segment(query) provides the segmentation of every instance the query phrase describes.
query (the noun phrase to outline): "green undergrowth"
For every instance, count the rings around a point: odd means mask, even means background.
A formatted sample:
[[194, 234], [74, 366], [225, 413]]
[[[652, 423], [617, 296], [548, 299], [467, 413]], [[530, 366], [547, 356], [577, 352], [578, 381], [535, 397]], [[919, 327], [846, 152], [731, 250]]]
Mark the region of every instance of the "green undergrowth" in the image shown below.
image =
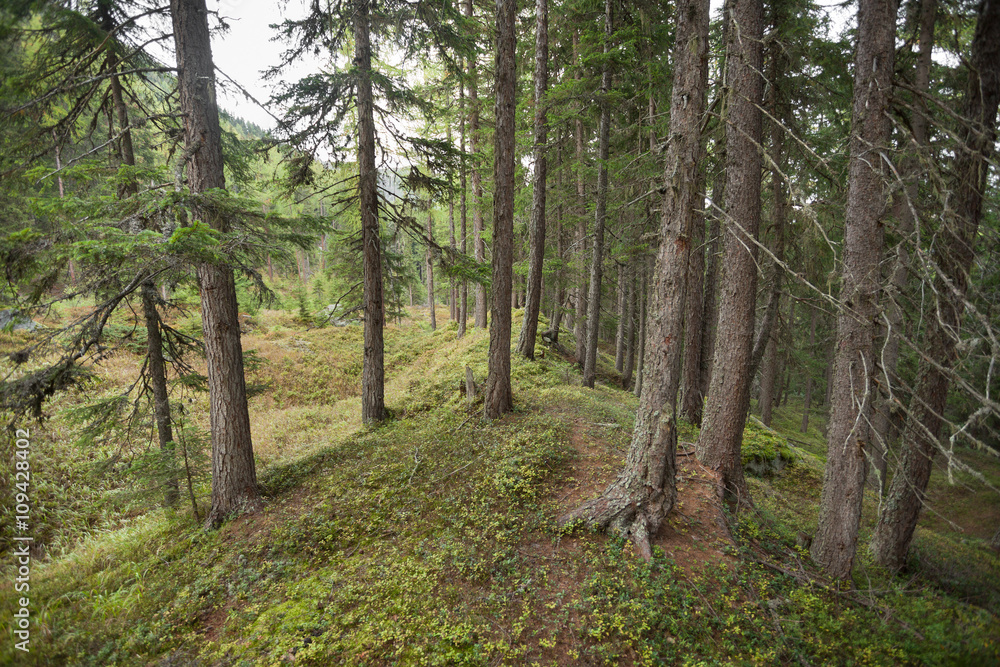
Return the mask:
[[[377, 429], [353, 425], [341, 411], [358, 407], [347, 390], [323, 396], [319, 376], [300, 372], [317, 364], [349, 377], [360, 348], [361, 327], [301, 329], [264, 311], [253, 343], [263, 360], [258, 380], [272, 389], [255, 399], [260, 421], [280, 421], [282, 453], [259, 461], [258, 475], [267, 503], [262, 512], [233, 519], [217, 531], [205, 532], [184, 512], [147, 511], [89, 531], [73, 523], [61, 550], [32, 563], [33, 651], [18, 662], [39, 665], [445, 665], [988, 664], [997, 659], [1000, 624], [990, 602], [931, 582], [881, 575], [861, 558], [867, 592], [831, 589], [796, 578], [809, 555], [797, 542], [797, 531], [813, 529], [824, 461], [810, 448], [786, 441], [792, 433], [751, 424], [745, 440], [764, 460], [786, 455], [795, 463], [749, 482], [758, 509], [730, 520], [734, 541], [724, 555], [697, 541], [706, 558], [680, 562], [657, 546], [649, 564], [636, 557], [629, 543], [580, 530], [567, 535], [555, 522], [584, 466], [601, 466], [601, 478], [611, 479], [628, 451], [637, 400], [608, 382], [583, 390], [576, 365], [550, 350], [534, 362], [512, 357], [515, 413], [485, 422], [481, 397], [470, 404], [463, 392], [467, 365], [480, 385], [486, 373], [487, 333], [473, 328], [459, 341], [452, 322], [432, 331], [421, 321], [386, 330], [387, 405], [392, 417]], [[922, 569], [948, 564], [949, 537], [921, 530], [916, 557]], [[96, 487], [80, 496], [81, 512], [109, 495], [112, 490]], [[60, 484], [71, 485], [86, 463], [70, 458]], [[0, 613], [9, 618], [16, 602], [7, 588], [0, 595]], [[681, 441], [693, 442], [698, 432], [682, 422]], [[0, 664], [13, 660], [9, 641], [0, 648]], [[987, 558], [972, 544], [960, 559]], [[981, 585], [986, 573], [955, 576]], [[292, 394], [312, 391], [307, 405]], [[980, 565], [984, 573], [996, 567], [996, 558]], [[47, 428], [58, 428], [58, 412]]]

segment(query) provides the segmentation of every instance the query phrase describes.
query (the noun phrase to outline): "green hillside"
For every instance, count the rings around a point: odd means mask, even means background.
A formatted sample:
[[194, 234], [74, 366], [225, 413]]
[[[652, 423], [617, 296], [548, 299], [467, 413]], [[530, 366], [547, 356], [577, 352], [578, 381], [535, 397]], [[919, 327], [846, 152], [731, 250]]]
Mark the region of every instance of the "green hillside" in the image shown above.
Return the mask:
[[[965, 530], [961, 533], [929, 512], [918, 532], [911, 578], [891, 579], [860, 553], [853, 589], [829, 585], [812, 565], [796, 534], [815, 525], [824, 450], [819, 430], [799, 435], [794, 404], [777, 412], [778, 434], [751, 422], [743, 452], [785, 452], [788, 465], [768, 477], [750, 477], [756, 508], [730, 523], [715, 498], [715, 475], [686, 454], [695, 429], [681, 432], [678, 510], [656, 538], [650, 564], [634, 556], [631, 544], [556, 525], [558, 516], [604, 488], [621, 466], [636, 408], [635, 396], [612, 386], [613, 359], [604, 357], [597, 389], [581, 388], [576, 366], [551, 349], [535, 363], [512, 356], [516, 412], [492, 423], [482, 420], [482, 398], [470, 407], [463, 392], [466, 365], [483, 381], [488, 333], [472, 329], [459, 341], [453, 321], [431, 332], [425, 310], [410, 308], [410, 317], [387, 329], [387, 402], [393, 416], [384, 426], [365, 430], [359, 422], [361, 327], [305, 327], [287, 312], [262, 310], [249, 322], [243, 345], [257, 362], [247, 377], [260, 388], [249, 405], [266, 510], [205, 532], [188, 507], [175, 513], [156, 508], [160, 495], [133, 472], [149, 434], [85, 439], [71, 415], [82, 401], [122, 391], [142, 357], [125, 347], [98, 365], [93, 382], [55, 400], [45, 425], [30, 428], [35, 535], [46, 547], [33, 554], [30, 595], [37, 625], [22, 665], [316, 665], [993, 664], [1000, 659], [1000, 564], [987, 545], [998, 511], [975, 506], [972, 480], [938, 484], [934, 503]], [[184, 412], [197, 416], [185, 432], [197, 433], [207, 412], [207, 394], [187, 393]], [[208, 501], [208, 478], [202, 471], [192, 487], [202, 513]], [[0, 609], [7, 619], [18, 604], [11, 587], [3, 587]], [[2, 333], [3, 351], [18, 350], [27, 334]], [[993, 485], [1000, 481], [1000, 465], [984, 456], [981, 463]], [[873, 495], [866, 506], [863, 533], [871, 530], [878, 504]], [[10, 640], [0, 648], [0, 663], [14, 659]]]

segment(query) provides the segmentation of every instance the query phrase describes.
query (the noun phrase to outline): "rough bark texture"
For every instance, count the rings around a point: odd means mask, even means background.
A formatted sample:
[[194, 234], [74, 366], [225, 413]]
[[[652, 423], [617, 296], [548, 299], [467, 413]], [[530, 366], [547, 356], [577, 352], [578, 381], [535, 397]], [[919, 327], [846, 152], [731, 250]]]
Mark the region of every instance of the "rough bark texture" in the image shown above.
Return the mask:
[[634, 264], [632, 264], [628, 271], [629, 278], [627, 282], [628, 292], [627, 302], [628, 306], [626, 318], [627, 326], [626, 341], [625, 345], [626, 349], [623, 372], [622, 383], [623, 389], [628, 390], [632, 389], [632, 384], [635, 366], [637, 327], [638, 288], [636, 282], [637, 276]]
[[712, 377], [697, 450], [699, 459], [708, 466], [719, 471], [723, 495], [742, 504], [749, 501], [741, 460], [742, 435], [749, 407], [751, 357], [754, 334], [754, 315], [757, 277], [755, 244], [760, 224], [761, 141], [763, 79], [761, 72], [763, 56], [762, 40], [764, 19], [762, 0], [733, 0], [731, 36], [727, 50], [727, 77], [732, 89], [727, 118], [726, 214], [725, 257], [726, 274], [720, 302]]
[[707, 52], [709, 3], [705, 0], [684, 0], [678, 9], [674, 80], [671, 102], [670, 132], [665, 171], [666, 190], [661, 217], [660, 241], [654, 275], [645, 363], [649, 372], [642, 391], [631, 444], [624, 469], [600, 497], [581, 506], [563, 518], [563, 522], [577, 520], [630, 537], [642, 558], [651, 559], [650, 537], [656, 533], [676, 501], [676, 444], [677, 440], [676, 401], [680, 381], [682, 354], [683, 302], [697, 189], [696, 182], [700, 122], [704, 106], [703, 68], [707, 68]]
[[770, 427], [772, 419], [772, 410], [774, 406], [774, 401], [778, 362], [776, 333], [772, 330], [763, 357], [761, 371], [759, 405], [762, 423], [766, 426]]
[[[467, 252], [467, 159], [465, 155], [466, 147], [466, 121], [464, 83], [459, 81], [460, 148], [462, 159], [460, 170], [460, 215], [461, 251], [464, 256]], [[458, 325], [457, 338], [462, 338], [466, 332], [468, 316], [468, 281], [463, 278], [461, 282], [460, 293], [459, 320]]]
[[533, 360], [543, 285], [542, 285], [546, 230], [547, 134], [547, 121], [545, 96], [548, 83], [548, 9], [547, 0], [536, 0], [535, 90], [534, 95], [535, 110], [534, 121], [534, 160], [533, 193], [529, 247], [529, 266], [525, 312], [517, 349], [522, 356]]
[[[801, 433], [807, 433], [812, 400], [813, 386], [813, 379], [811, 373], [807, 372], [804, 398], [804, 402], [801, 429]], [[809, 342], [808, 347], [808, 354], [811, 358], [815, 353], [815, 339], [816, 327], [819, 311], [814, 308], [811, 309]]]
[[[426, 252], [426, 276], [427, 298], [429, 313], [429, 318], [431, 330], [436, 330], [435, 288], [434, 281], [433, 260], [432, 247], [429, 245]], [[433, 212], [430, 201], [428, 201], [428, 208], [427, 227], [428, 239], [433, 243]]]
[[[157, 430], [158, 441], [167, 466], [173, 471], [174, 465], [174, 447], [170, 406], [166, 381], [166, 367], [163, 354], [163, 345], [160, 327], [160, 320], [156, 306], [158, 299], [156, 285], [151, 281], [145, 281], [141, 289], [143, 310], [147, 333], [147, 353], [150, 390], [153, 396], [154, 418]], [[177, 475], [173, 472], [166, 477], [164, 485], [164, 501], [166, 506], [172, 507], [176, 506], [179, 496]]]
[[642, 379], [646, 369], [646, 326], [649, 315], [648, 293], [649, 271], [646, 258], [644, 255], [639, 265], [639, 333], [638, 350], [636, 350], [636, 358], [635, 381], [632, 391], [637, 397], [642, 396]]
[[[577, 212], [576, 244], [581, 267], [585, 264], [587, 227], [585, 214], [586, 206], [586, 193], [583, 175], [583, 147], [584, 143], [582, 115], [582, 109], [575, 120], [575, 145]], [[574, 290], [575, 295], [576, 315], [574, 323], [574, 334], [576, 342], [575, 356], [581, 371], [585, 363], [587, 330], [586, 321], [588, 306], [586, 279], [581, 268], [579, 283]], [[578, 31], [573, 32], [573, 41], [574, 63], [580, 64]], [[576, 77], [580, 80], [582, 67], [578, 67]]]
[[[917, 203], [920, 161], [911, 154], [904, 161], [900, 171], [909, 179], [903, 192], [897, 192], [893, 202], [893, 217], [896, 223], [899, 240], [895, 249], [893, 264], [886, 290], [884, 311], [885, 339], [880, 351], [880, 365], [882, 370], [883, 392], [877, 397], [877, 406], [873, 424], [873, 471], [876, 475], [875, 487], [884, 493], [887, 480], [892, 410], [893, 406], [892, 393], [899, 390], [897, 371], [904, 316], [901, 302], [908, 278], [910, 236], [914, 228], [913, 206]], [[922, 93], [928, 90], [937, 6], [937, 0], [922, 0], [920, 14], [919, 54], [914, 74], [914, 88]], [[910, 123], [913, 147], [918, 151], [927, 145], [928, 117], [918, 109], [912, 115]], [[916, 107], [922, 106], [918, 100]]]
[[492, 287], [489, 360], [489, 367], [485, 390], [485, 414], [488, 419], [496, 418], [513, 409], [510, 373], [511, 311], [513, 252], [513, 219], [515, 152], [515, 36], [516, 0], [497, 0], [496, 90], [494, 160], [494, 191]]
[[827, 457], [817, 532], [812, 543], [811, 556], [835, 579], [849, 578], [855, 553], [867, 465], [874, 372], [874, 341], [879, 285], [879, 263], [881, 259], [886, 186], [882, 158], [890, 136], [889, 107], [893, 71], [896, 0], [860, 0], [859, 5], [847, 206], [837, 343], [834, 359]]
[[[236, 512], [257, 509], [260, 504], [251, 437], [233, 270], [229, 266], [202, 264], [196, 269], [199, 283], [209, 390], [212, 451], [212, 506], [206, 521], [208, 527], [217, 527], [228, 516]], [[192, 194], [225, 187], [219, 122], [214, 83], [214, 72], [205, 0], [172, 0], [170, 4], [178, 66], [179, 107], [184, 115], [185, 155], [188, 159], [188, 183]], [[206, 207], [194, 210], [194, 217], [207, 222], [215, 229], [227, 232], [227, 220]]]
[[956, 360], [965, 297], [969, 282], [969, 273], [975, 256], [974, 247], [982, 214], [990, 158], [993, 152], [997, 111], [1000, 100], [1000, 0], [983, 0], [972, 45], [965, 115], [966, 129], [955, 162], [954, 209], [944, 211], [945, 226], [936, 245], [935, 259], [940, 270], [935, 284], [936, 312], [930, 317], [923, 347], [928, 355], [919, 364], [916, 395], [911, 403], [903, 438], [903, 449], [899, 466], [892, 480], [872, 542], [872, 549], [877, 561], [888, 568], [899, 569], [903, 567], [921, 510], [940, 436], [950, 380], [949, 372]]
[[[604, 228], [606, 219], [608, 184], [608, 173], [607, 162], [609, 155], [610, 129], [610, 102], [609, 97], [611, 82], [610, 65], [605, 61], [602, 68], [600, 109], [598, 182], [597, 187], [595, 211], [594, 243], [590, 269], [587, 320], [587, 337], [582, 381], [584, 386], [593, 388], [596, 380], [601, 298], [601, 289], [603, 273]], [[605, 0], [605, 18], [603, 51], [606, 56], [611, 48], [612, 21], [613, 21], [611, 0]]]
[[374, 108], [371, 79], [371, 48], [369, 34], [370, 9], [369, 0], [356, 0], [354, 28], [355, 40], [355, 62], [359, 76], [357, 84], [358, 130], [359, 196], [362, 229], [364, 298], [364, 350], [362, 384], [362, 421], [366, 424], [381, 422], [386, 416], [384, 398], [384, 342], [383, 338], [384, 320], [381, 245], [378, 211], [377, 176], [375, 153]]
[[[484, 225], [482, 209], [483, 188], [482, 183], [482, 174], [475, 162], [471, 171], [472, 179], [473, 241], [474, 256], [477, 262], [481, 263], [485, 261], [485, 242], [483, 238]], [[478, 159], [479, 143], [479, 125], [478, 70], [475, 54], [469, 62], [469, 139], [470, 149], [474, 162]], [[486, 286], [476, 282], [475, 289], [475, 316], [474, 327], [485, 328], [487, 324], [487, 301]], [[467, 17], [473, 17], [473, 0], [464, 0], [464, 12]]]
[[615, 371], [622, 374], [624, 368], [625, 353], [627, 330], [628, 290], [626, 282], [626, 266], [618, 262], [617, 269], [617, 283], [616, 287], [617, 297], [616, 309], [618, 317], [615, 336], [616, 349], [615, 362]]
[[[173, 469], [174, 447], [172, 432], [171, 415], [159, 315], [156, 306], [158, 299], [156, 285], [151, 279], [142, 283], [141, 292], [143, 312], [147, 333], [147, 363], [149, 388], [153, 398], [153, 410], [159, 446], [168, 466]], [[110, 92], [120, 135], [117, 146], [119, 160], [122, 165], [135, 167], [135, 156], [127, 107], [123, 98], [121, 81], [116, 74], [110, 77]], [[100, 2], [98, 6], [97, 17], [103, 30], [110, 34], [117, 28], [109, 2]], [[179, 499], [177, 474], [171, 473], [164, 481], [164, 502], [167, 507], [174, 507]], [[138, 183], [132, 178], [125, 178], [119, 183], [118, 198], [122, 199], [135, 195], [138, 191]], [[109, 72], [117, 73], [119, 65], [113, 39], [108, 45], [106, 67]], [[60, 197], [64, 196], [61, 175], [59, 181]], [[57, 151], [56, 159], [59, 169], [59, 155]]]
[[[702, 340], [704, 336], [703, 301], [705, 254], [705, 233], [703, 209], [704, 205], [704, 174], [699, 170], [697, 208], [692, 229], [692, 247], [689, 259], [687, 283], [687, 294], [685, 300], [685, 343], [681, 416], [694, 425], [700, 426], [702, 420], [703, 396], [701, 385], [702, 349]], [[703, 160], [705, 153], [705, 145], [703, 140], [699, 149], [699, 163]]]

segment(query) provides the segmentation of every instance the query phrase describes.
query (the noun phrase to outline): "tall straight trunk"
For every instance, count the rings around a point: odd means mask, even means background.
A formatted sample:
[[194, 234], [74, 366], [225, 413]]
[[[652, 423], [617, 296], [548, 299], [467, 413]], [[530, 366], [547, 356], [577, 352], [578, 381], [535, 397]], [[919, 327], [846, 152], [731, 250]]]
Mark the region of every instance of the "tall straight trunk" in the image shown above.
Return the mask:
[[762, 360], [760, 386], [759, 407], [761, 415], [761, 420], [764, 425], [770, 427], [772, 419], [772, 410], [774, 406], [776, 380], [777, 380], [779, 362], [777, 348], [777, 333], [772, 329]]
[[763, 78], [761, 74], [763, 57], [762, 43], [764, 18], [762, 0], [733, 0], [731, 36], [727, 49], [727, 76], [732, 92], [727, 115], [726, 215], [725, 258], [726, 274], [720, 302], [712, 377], [697, 449], [699, 460], [720, 473], [720, 494], [740, 504], [750, 503], [741, 460], [742, 435], [749, 407], [756, 285], [756, 241], [759, 228], [761, 207], [760, 188], [762, 158], [758, 147], [761, 143]]
[[626, 342], [625, 346], [626, 350], [625, 355], [622, 384], [623, 389], [628, 390], [632, 388], [635, 365], [637, 326], [636, 322], [638, 306], [637, 272], [633, 262], [628, 270], [627, 327]]
[[617, 323], [615, 337], [616, 348], [615, 365], [616, 372], [622, 373], [624, 369], [624, 364], [627, 330], [628, 288], [626, 284], [626, 266], [622, 263], [617, 263], [617, 283], [616, 287], [617, 305]]
[[[705, 182], [703, 171], [698, 171], [698, 197], [696, 203], [695, 218], [692, 229], [692, 247], [689, 259], [687, 286], [687, 293], [685, 299], [685, 345], [682, 387], [681, 416], [693, 425], [700, 426], [702, 420], [703, 396], [701, 385], [702, 373], [702, 341], [704, 337], [703, 302], [705, 254], [705, 223], [703, 211], [705, 198], [704, 194]], [[703, 161], [706, 153], [704, 140], [699, 147], [699, 164]]]
[[966, 123], [955, 159], [953, 192], [955, 208], [944, 211], [944, 227], [934, 249], [938, 271], [935, 283], [936, 306], [928, 322], [923, 348], [927, 354], [919, 363], [916, 395], [912, 401], [902, 440], [904, 444], [899, 467], [893, 477], [871, 544], [876, 561], [889, 568], [898, 570], [903, 567], [922, 506], [941, 432], [953, 365], [956, 361], [964, 306], [982, 213], [990, 159], [994, 151], [998, 105], [1000, 101], [1000, 0], [983, 0], [973, 39], [964, 117]]
[[[772, 202], [772, 226], [773, 236], [772, 249], [775, 259], [768, 262], [770, 268], [768, 297], [763, 318], [752, 349], [750, 376], [754, 376], [770, 345], [774, 354], [772, 372], [777, 371], [777, 341], [773, 333], [778, 320], [783, 268], [788, 198], [787, 190], [782, 171], [784, 164], [784, 129], [781, 125], [789, 116], [784, 88], [787, 84], [785, 47], [778, 39], [771, 43], [769, 57], [770, 67], [769, 106], [772, 119], [769, 123], [770, 135], [770, 162]], [[774, 9], [773, 22], [779, 31], [787, 24], [785, 6], [779, 3]], [[770, 399], [774, 397], [772, 380]]]
[[[606, 61], [602, 66], [599, 139], [598, 179], [595, 212], [594, 243], [591, 263], [587, 319], [587, 341], [583, 374], [583, 385], [591, 388], [595, 386], [598, 353], [604, 238], [608, 189], [608, 174], [607, 163], [609, 155], [610, 125], [610, 102], [609, 98], [611, 83], [610, 67]], [[610, 52], [612, 31], [612, 0], [605, 0], [605, 19], [603, 52], [606, 56]]]
[[[212, 452], [212, 506], [206, 520], [207, 527], [217, 528], [225, 518], [237, 512], [257, 509], [260, 505], [250, 427], [233, 268], [223, 264], [202, 264], [197, 266], [209, 391]], [[171, 0], [170, 6], [178, 68], [178, 102], [184, 120], [185, 158], [187, 159], [189, 189], [196, 194], [225, 187], [220, 128], [214, 81], [214, 71], [205, 0]], [[210, 207], [195, 207], [194, 218], [209, 222], [212, 228], [224, 233], [228, 231], [228, 220]]]
[[[801, 430], [802, 434], [808, 432], [809, 417], [811, 408], [813, 385], [813, 381], [812, 374], [806, 371], [806, 380]], [[809, 342], [808, 352], [807, 356], [811, 358], [815, 353], [815, 341], [816, 327], [819, 311], [815, 308], [811, 309]]]
[[159, 315], [156, 306], [158, 299], [156, 285], [151, 281], [144, 281], [141, 290], [143, 310], [147, 334], [148, 369], [150, 380], [150, 388], [153, 396], [154, 419], [156, 424], [158, 439], [165, 465], [169, 471], [164, 482], [164, 502], [167, 507], [175, 507], [179, 497], [179, 486], [175, 466], [175, 449], [172, 432], [172, 422], [166, 382], [166, 367], [164, 359]]
[[[566, 296], [565, 292], [564, 271], [565, 251], [563, 233], [563, 206], [561, 198], [556, 209], [556, 237], [557, 267], [554, 277], [555, 284], [554, 289], [553, 309], [548, 336], [553, 343], [558, 343], [560, 329], [564, 312], [563, 306]], [[562, 137], [560, 136], [557, 146], [557, 162], [562, 167]], [[560, 168], [558, 172], [558, 192], [562, 192], [563, 181], [562, 176], [564, 170]]]
[[712, 205], [709, 210], [709, 224], [704, 285], [703, 328], [701, 359], [701, 395], [706, 396], [710, 388], [713, 366], [718, 319], [718, 288], [722, 271], [720, 265], [722, 241], [721, 222], [724, 217], [726, 179], [725, 166], [727, 161], [726, 144], [730, 90], [728, 82], [728, 53], [727, 46], [731, 30], [730, 14], [733, 0], [724, 0], [723, 8], [722, 47], [721, 80], [718, 84], [719, 110], [719, 120], [715, 130], [714, 151], [715, 163], [711, 199]]
[[[454, 196], [449, 192], [448, 200], [449, 246], [453, 253], [457, 251]], [[457, 320], [459, 315], [458, 294], [458, 288], [455, 276], [453, 275], [449, 277], [449, 318], [453, 321]], [[447, 138], [449, 146], [452, 145], [452, 136], [451, 123], [449, 120]]]
[[[176, 506], [178, 499], [178, 479], [173, 469], [174, 455], [170, 406], [159, 316], [156, 308], [157, 290], [154, 280], [145, 280], [140, 289], [147, 335], [147, 364], [149, 387], [153, 397], [153, 411], [159, 446], [169, 472], [164, 481], [164, 504], [169, 507]], [[118, 73], [119, 65], [113, 44], [108, 47], [106, 67], [111, 74], [109, 88], [120, 135], [117, 142], [118, 156], [121, 165], [134, 167], [136, 163], [129, 118]], [[100, 3], [98, 7], [98, 20], [103, 30], [110, 34], [114, 32], [117, 26], [108, 3]], [[138, 184], [134, 178], [128, 177], [120, 181], [117, 194], [119, 199], [125, 199], [138, 193]], [[59, 185], [60, 197], [65, 196], [60, 175]], [[57, 167], [61, 168], [57, 146]]]
[[[483, 238], [484, 226], [482, 207], [483, 190], [481, 173], [477, 161], [479, 157], [479, 130], [480, 114], [478, 94], [478, 70], [476, 57], [474, 54], [469, 62], [469, 139], [473, 162], [472, 177], [473, 241], [474, 257], [478, 263], [485, 262], [485, 242]], [[476, 282], [475, 289], [475, 316], [474, 327], [485, 328], [487, 324], [487, 301], [486, 286]], [[473, 0], [464, 0], [464, 12], [467, 17], [473, 17]]]
[[878, 307], [879, 275], [883, 235], [882, 225], [886, 186], [882, 161], [890, 136], [889, 108], [893, 73], [896, 0], [859, 0], [857, 39], [842, 282], [837, 340], [832, 380], [833, 390], [828, 436], [828, 450], [817, 531], [812, 543], [811, 556], [836, 580], [850, 577], [856, 547], [866, 474], [875, 363], [874, 350], [875, 322]]
[[637, 363], [633, 392], [637, 397], [641, 396], [643, 386], [647, 325], [648, 306], [647, 301], [647, 261], [644, 255], [638, 266], [640, 274], [638, 284], [640, 292], [639, 297], [639, 304], [638, 323], [639, 327], [638, 336]]
[[671, 100], [670, 135], [665, 168], [666, 193], [663, 202], [646, 353], [646, 363], [649, 373], [642, 390], [632, 440], [624, 468], [601, 496], [579, 507], [560, 520], [582, 519], [592, 525], [631, 538], [641, 556], [647, 560], [651, 559], [650, 536], [655, 534], [676, 501], [677, 394], [680, 382], [682, 350], [683, 303], [697, 188], [697, 163], [700, 141], [700, 122], [704, 107], [703, 68], [707, 68], [707, 53], [709, 4], [707, 0], [681, 0], [677, 15], [674, 80]]
[[[436, 330], [436, 318], [434, 278], [432, 249], [429, 244], [426, 253], [426, 276], [427, 298], [429, 313], [429, 318], [431, 330]], [[433, 244], [433, 212], [430, 201], [428, 201], [428, 207], [427, 228], [428, 238]]]
[[[886, 324], [885, 339], [880, 351], [883, 387], [886, 393], [878, 395], [873, 427], [872, 446], [877, 489], [884, 493], [887, 480], [892, 406], [891, 393], [900, 390], [897, 371], [904, 316], [901, 302], [909, 274], [909, 247], [914, 226], [913, 208], [918, 198], [918, 180], [921, 170], [919, 157], [910, 154], [900, 169], [904, 177], [909, 179], [903, 192], [894, 196], [892, 215], [896, 221], [899, 240], [895, 249], [893, 264], [888, 282], [884, 314]], [[914, 78], [914, 88], [922, 93], [928, 90], [938, 0], [922, 0], [919, 21], [919, 51]], [[912, 115], [910, 124], [912, 131], [912, 148], [918, 151], [927, 146], [928, 117], [921, 109], [921, 101], [917, 101], [917, 108]]]
[[[464, 83], [460, 79], [459, 84], [460, 145], [461, 160], [460, 173], [460, 211], [461, 251], [463, 256], [467, 254], [467, 157], [465, 153], [466, 149], [466, 124]], [[457, 337], [462, 338], [466, 332], [468, 316], [468, 282], [464, 277], [461, 281], [460, 295], [459, 320]]]
[[[576, 315], [574, 326], [574, 334], [576, 342], [575, 356], [581, 371], [585, 365], [587, 328], [586, 321], [588, 306], [586, 280], [583, 268], [587, 245], [586, 206], [586, 194], [583, 173], [583, 148], [584, 144], [582, 114], [581, 109], [575, 120], [575, 146], [577, 213], [576, 245], [580, 260], [580, 279], [574, 290], [575, 294]], [[574, 62], [578, 64], [576, 79], [582, 78], [579, 50], [579, 31], [573, 31], [573, 42]]]
[[515, 100], [516, 0], [497, 0], [496, 84], [494, 159], [494, 192], [492, 286], [489, 359], [487, 379], [484, 394], [484, 412], [488, 419], [496, 418], [513, 409], [510, 373], [511, 363], [511, 301], [513, 270], [513, 225], [515, 150]]
[[529, 265], [525, 311], [517, 349], [524, 358], [533, 359], [541, 300], [546, 228], [547, 136], [546, 92], [548, 84], [548, 9], [547, 0], [536, 0], [535, 90], [533, 195], [529, 247]]
[[371, 49], [369, 32], [370, 12], [369, 0], [355, 0], [354, 34], [355, 38], [355, 64], [358, 69], [357, 93], [359, 188], [363, 251], [364, 311], [364, 351], [362, 381], [362, 422], [368, 424], [380, 422], [386, 417], [384, 397], [384, 313], [381, 242], [378, 212], [377, 175], [375, 152], [374, 107], [371, 78]]

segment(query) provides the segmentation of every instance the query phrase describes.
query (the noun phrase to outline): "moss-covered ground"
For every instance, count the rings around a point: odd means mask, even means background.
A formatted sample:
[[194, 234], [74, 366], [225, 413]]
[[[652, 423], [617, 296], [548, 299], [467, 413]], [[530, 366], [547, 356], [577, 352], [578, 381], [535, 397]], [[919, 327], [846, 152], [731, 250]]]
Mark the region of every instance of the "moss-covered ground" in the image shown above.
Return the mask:
[[[253, 317], [243, 343], [253, 353], [251, 414], [264, 511], [236, 518], [212, 533], [199, 527], [189, 505], [167, 512], [130, 468], [130, 458], [146, 446], [148, 431], [80, 440], [82, 426], [70, 419], [73, 408], [97, 396], [113, 395], [131, 382], [139, 362], [134, 349], [118, 350], [96, 369], [96, 379], [51, 403], [45, 424], [32, 426], [32, 520], [37, 542], [31, 570], [31, 653], [16, 655], [9, 635], [0, 646], [0, 664], [71, 665], [320, 665], [997, 664], [1000, 659], [1000, 562], [986, 544], [1000, 519], [997, 500], [978, 479], [936, 471], [928, 511], [918, 531], [910, 570], [899, 578], [877, 570], [861, 546], [852, 587], [830, 585], [816, 572], [796, 535], [814, 529], [825, 454], [820, 411], [804, 435], [795, 403], [778, 408], [773, 431], [752, 420], [745, 439], [747, 456], [788, 464], [749, 480], [757, 510], [729, 518], [715, 502], [713, 475], [688, 455], [680, 456], [679, 507], [656, 539], [651, 563], [637, 558], [627, 542], [579, 531], [567, 534], [555, 521], [562, 512], [600, 491], [617, 474], [629, 441], [637, 399], [616, 387], [612, 361], [605, 356], [597, 389], [583, 389], [574, 363], [550, 350], [536, 361], [512, 360], [516, 412], [492, 423], [482, 420], [482, 400], [470, 406], [463, 392], [466, 365], [480, 383], [486, 374], [487, 332], [473, 329], [460, 341], [443, 308], [434, 332], [415, 308], [411, 318], [386, 330], [387, 424], [369, 429], [360, 425], [361, 327], [308, 328], [282, 312], [262, 311]], [[7, 623], [16, 607], [9, 512], [5, 508], [0, 613]], [[206, 395], [189, 391], [182, 400], [193, 430], [206, 427]], [[866, 499], [861, 538], [870, 535], [879, 502], [875, 492]], [[1000, 472], [995, 457], [970, 453], [994, 486]], [[204, 510], [210, 489], [203, 474], [195, 485], [196, 500]], [[10, 494], [10, 442], [4, 442], [3, 485]], [[3, 333], [4, 353], [24, 341]], [[681, 441], [693, 442], [697, 430], [684, 424]]]

